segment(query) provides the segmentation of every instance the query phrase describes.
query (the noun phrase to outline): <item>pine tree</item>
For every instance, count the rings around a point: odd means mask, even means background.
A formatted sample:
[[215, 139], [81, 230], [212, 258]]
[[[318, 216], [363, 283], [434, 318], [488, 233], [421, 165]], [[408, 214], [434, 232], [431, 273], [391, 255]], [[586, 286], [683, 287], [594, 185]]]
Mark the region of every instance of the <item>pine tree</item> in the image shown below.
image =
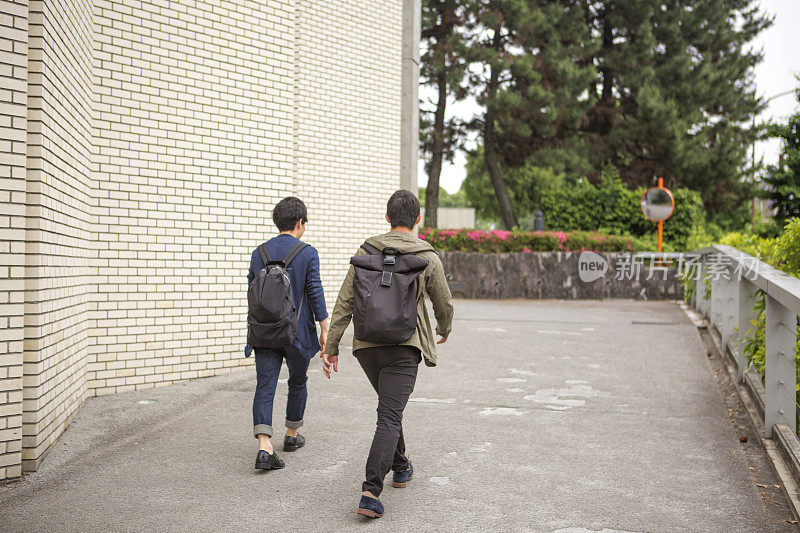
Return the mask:
[[502, 170], [506, 166], [519, 166], [554, 149], [575, 148], [575, 136], [588, 103], [585, 88], [595, 76], [590, 59], [592, 50], [589, 29], [582, 15], [581, 2], [574, 0], [477, 0], [471, 4], [471, 38], [469, 42], [470, 88], [478, 103], [484, 106], [485, 112], [475, 122], [481, 135], [485, 164], [504, 224], [509, 229], [518, 225]]
[[452, 160], [455, 150], [463, 136], [460, 122], [455, 119], [445, 119], [448, 96], [460, 101], [465, 95], [465, 90], [462, 86], [466, 67], [463, 34], [463, 18], [468, 2], [456, 0], [424, 0], [422, 6], [422, 36], [425, 50], [421, 57], [421, 71], [422, 83], [434, 86], [436, 90], [433, 112], [425, 108], [426, 101], [420, 107], [420, 131], [422, 152], [431, 155], [425, 167], [428, 177], [425, 202], [426, 208], [424, 226], [430, 228], [436, 228], [439, 203], [440, 177], [443, 161]]
[[[782, 139], [781, 162], [778, 166], [769, 165], [767, 169], [767, 175], [763, 180], [767, 187], [761, 196], [772, 201], [773, 205], [776, 209], [775, 220], [782, 227], [788, 218], [800, 217], [800, 110], [790, 117], [786, 125], [770, 125], [767, 130], [770, 136]], [[797, 99], [800, 104], [800, 89], [797, 89]]]
[[[512, 167], [501, 166], [501, 170], [504, 180], [508, 185], [508, 192], [516, 213], [520, 213], [521, 220], [540, 207], [542, 195], [559, 190], [564, 187], [564, 176], [555, 173], [552, 168], [544, 168], [534, 165], [527, 161], [524, 165]], [[497, 203], [488, 174], [482, 147], [467, 154], [466, 177], [459, 191], [468, 203], [476, 208], [476, 212], [481, 218], [489, 220], [497, 220], [500, 215]]]
[[587, 115], [583, 129], [588, 135], [593, 168], [599, 169], [608, 161], [618, 167], [624, 180], [633, 185], [650, 185], [656, 176], [663, 176], [668, 186], [687, 186], [702, 192], [706, 208], [714, 213], [726, 213], [740, 207], [749, 190], [744, 178], [753, 175], [754, 169], [748, 167], [747, 148], [758, 133], [747, 126], [749, 119], [763, 107], [755, 92], [752, 69], [761, 59], [760, 52], [749, 50], [748, 43], [772, 21], [759, 11], [755, 0], [625, 0], [587, 0], [584, 7], [587, 20], [601, 44], [594, 60], [600, 74], [589, 86], [596, 103]]

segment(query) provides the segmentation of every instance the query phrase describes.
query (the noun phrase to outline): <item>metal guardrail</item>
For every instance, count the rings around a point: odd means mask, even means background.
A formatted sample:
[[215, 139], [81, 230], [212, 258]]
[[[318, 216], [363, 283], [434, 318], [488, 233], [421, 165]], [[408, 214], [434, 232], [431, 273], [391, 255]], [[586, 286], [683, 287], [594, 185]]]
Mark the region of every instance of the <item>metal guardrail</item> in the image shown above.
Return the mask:
[[[748, 368], [744, 351], [748, 331], [752, 328], [754, 295], [758, 289], [763, 290], [766, 298], [765, 357], [765, 371], [764, 382], [765, 398], [764, 419], [765, 437], [771, 438], [776, 424], [788, 426], [795, 435], [797, 431], [796, 388], [797, 380], [795, 354], [797, 316], [800, 312], [800, 280], [732, 247], [725, 245], [715, 245], [695, 251], [691, 255], [699, 256], [697, 278], [690, 305], [709, 320], [709, 324], [717, 328], [722, 340], [723, 348], [729, 345], [736, 363], [739, 381], [743, 381]], [[710, 277], [711, 290], [707, 299], [703, 279]]]

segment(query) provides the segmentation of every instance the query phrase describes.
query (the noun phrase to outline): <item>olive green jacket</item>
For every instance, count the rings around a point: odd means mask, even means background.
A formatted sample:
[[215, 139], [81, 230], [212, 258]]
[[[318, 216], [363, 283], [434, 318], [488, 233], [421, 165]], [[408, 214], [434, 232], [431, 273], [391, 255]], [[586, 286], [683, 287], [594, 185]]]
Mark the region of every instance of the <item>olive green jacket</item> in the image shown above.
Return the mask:
[[[418, 279], [417, 288], [417, 329], [409, 340], [399, 344], [419, 347], [427, 366], [435, 366], [437, 361], [436, 341], [432, 332], [424, 296], [431, 298], [437, 323], [436, 334], [446, 338], [451, 332], [454, 312], [451, 295], [440, 259], [431, 244], [409, 233], [398, 231], [391, 232], [366, 239], [368, 243], [381, 250], [387, 247], [393, 247], [404, 253], [414, 253], [430, 262]], [[354, 269], [351, 265], [339, 292], [332, 316], [325, 351], [329, 355], [339, 355], [339, 343], [352, 318], [354, 297]], [[365, 342], [353, 339], [353, 350], [385, 345]], [[355, 255], [363, 255], [369, 253], [360, 247]]]

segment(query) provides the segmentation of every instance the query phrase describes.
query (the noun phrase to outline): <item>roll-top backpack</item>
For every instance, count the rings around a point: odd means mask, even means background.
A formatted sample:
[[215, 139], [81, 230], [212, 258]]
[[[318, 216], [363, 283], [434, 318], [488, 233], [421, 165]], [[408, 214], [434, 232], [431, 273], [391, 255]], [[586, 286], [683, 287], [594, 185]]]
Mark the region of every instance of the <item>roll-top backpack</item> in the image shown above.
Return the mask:
[[359, 255], [352, 257], [350, 261], [354, 268], [354, 307], [353, 312], [354, 334], [356, 339], [366, 342], [394, 344], [405, 342], [411, 338], [417, 327], [417, 279], [429, 264], [428, 260], [411, 253], [402, 253], [391, 246], [380, 250], [365, 242], [362, 246], [370, 255]]
[[291, 281], [286, 269], [295, 258], [309, 244], [298, 242], [282, 260], [274, 260], [270, 257], [265, 244], [259, 246], [258, 251], [265, 266], [258, 273], [249, 286], [248, 292], [247, 343], [254, 348], [274, 348], [292, 346], [298, 331], [298, 319], [305, 297], [305, 287], [299, 287], [303, 292], [299, 309], [295, 309]]

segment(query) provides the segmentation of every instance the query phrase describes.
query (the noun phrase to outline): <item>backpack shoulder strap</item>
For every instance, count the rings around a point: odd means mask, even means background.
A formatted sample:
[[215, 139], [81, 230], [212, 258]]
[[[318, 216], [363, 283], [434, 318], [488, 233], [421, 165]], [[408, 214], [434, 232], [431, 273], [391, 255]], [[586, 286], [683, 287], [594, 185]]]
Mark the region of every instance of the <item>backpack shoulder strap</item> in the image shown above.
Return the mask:
[[302, 242], [298, 242], [287, 254], [283, 259], [284, 265], [288, 267], [289, 265], [296, 257], [302, 250], [309, 246], [309, 244]]
[[262, 243], [257, 249], [261, 257], [263, 263], [265, 268], [271, 260], [269, 253], [266, 246], [266, 243]]
[[364, 242], [360, 247], [367, 251], [370, 255], [381, 255], [384, 253], [383, 252], [374, 246], [366, 242]]

